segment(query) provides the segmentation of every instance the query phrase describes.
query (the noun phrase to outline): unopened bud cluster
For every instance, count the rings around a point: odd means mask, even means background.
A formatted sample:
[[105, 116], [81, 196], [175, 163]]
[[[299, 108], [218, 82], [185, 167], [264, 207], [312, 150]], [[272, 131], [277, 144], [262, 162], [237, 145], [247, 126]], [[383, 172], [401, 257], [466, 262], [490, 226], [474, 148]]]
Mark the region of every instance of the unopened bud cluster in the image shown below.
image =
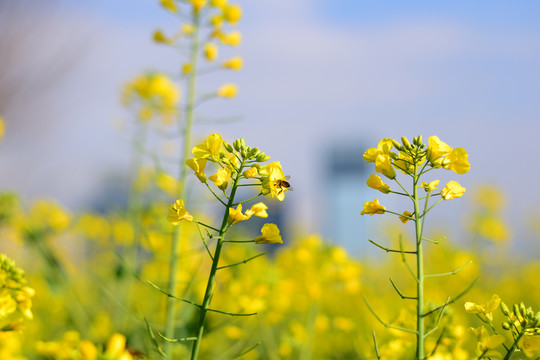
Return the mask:
[[517, 334], [522, 332], [528, 335], [540, 335], [540, 312], [535, 313], [531, 307], [526, 307], [524, 303], [514, 304], [511, 312], [504, 302], [501, 302], [500, 307], [502, 312], [507, 318], [507, 320], [503, 322], [502, 327], [506, 330], [511, 330], [515, 338]]

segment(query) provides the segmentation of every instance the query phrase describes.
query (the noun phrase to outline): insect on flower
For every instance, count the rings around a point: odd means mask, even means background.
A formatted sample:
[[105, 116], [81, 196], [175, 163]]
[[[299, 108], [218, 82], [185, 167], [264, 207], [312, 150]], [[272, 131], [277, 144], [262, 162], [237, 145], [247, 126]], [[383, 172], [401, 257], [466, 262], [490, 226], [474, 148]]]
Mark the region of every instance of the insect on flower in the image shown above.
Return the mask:
[[293, 190], [293, 189], [288, 181], [290, 178], [290, 176], [285, 176], [285, 180], [279, 179], [275, 181], [275, 185], [278, 190], [278, 194], [280, 194], [286, 190], [294, 191]]

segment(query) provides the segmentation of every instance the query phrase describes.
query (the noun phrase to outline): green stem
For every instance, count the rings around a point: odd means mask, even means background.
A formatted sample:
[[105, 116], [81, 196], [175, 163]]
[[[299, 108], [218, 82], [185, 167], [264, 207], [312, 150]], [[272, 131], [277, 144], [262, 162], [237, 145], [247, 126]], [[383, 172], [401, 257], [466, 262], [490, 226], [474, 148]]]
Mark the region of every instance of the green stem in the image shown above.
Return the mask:
[[517, 348], [518, 340], [519, 342], [520, 338], [526, 333], [523, 331], [522, 331], [515, 340], [511, 347], [507, 352], [503, 360], [509, 360]]
[[424, 277], [423, 258], [422, 235], [423, 221], [420, 221], [420, 211], [418, 191], [417, 185], [419, 178], [417, 174], [417, 169], [415, 164], [413, 183], [413, 189], [414, 215], [415, 221], [416, 243], [417, 273], [417, 333], [417, 351], [416, 358], [419, 360], [423, 360], [425, 356], [424, 341], [424, 293]]
[[218, 268], [218, 265], [222, 248], [224, 243], [224, 235], [228, 228], [228, 222], [229, 210], [233, 205], [235, 195], [241, 175], [241, 171], [244, 165], [244, 161], [242, 160], [231, 190], [228, 203], [225, 210], [219, 234], [218, 242], [217, 242], [213, 258], [213, 261], [205, 292], [204, 298], [200, 310], [200, 314], [196, 337], [198, 337], [193, 344], [191, 360], [195, 360], [198, 358], [199, 350], [204, 330], [205, 320], [213, 294], [215, 279]]
[[[191, 148], [190, 138], [193, 123], [195, 98], [197, 73], [197, 64], [199, 48], [199, 29], [200, 17], [198, 13], [194, 11], [193, 20], [194, 31], [192, 35], [192, 40], [190, 58], [190, 62], [192, 66], [192, 71], [189, 76], [188, 81], [186, 111], [186, 120], [183, 132], [184, 145], [182, 161], [180, 167], [180, 172], [179, 187], [178, 191], [180, 199], [184, 199], [186, 194], [186, 188], [185, 184], [187, 171], [187, 166], [184, 161], [190, 156]], [[175, 227], [172, 239], [172, 243], [170, 257], [170, 262], [169, 285], [168, 292], [174, 296], [177, 291], [177, 275], [179, 267], [178, 259], [177, 255], [179, 247], [180, 237], [180, 225]], [[174, 298], [169, 298], [167, 306], [167, 314], [165, 332], [165, 337], [173, 339], [175, 330], [174, 323], [177, 311], [177, 302]], [[172, 343], [166, 342], [164, 351], [168, 358], [171, 359]]]

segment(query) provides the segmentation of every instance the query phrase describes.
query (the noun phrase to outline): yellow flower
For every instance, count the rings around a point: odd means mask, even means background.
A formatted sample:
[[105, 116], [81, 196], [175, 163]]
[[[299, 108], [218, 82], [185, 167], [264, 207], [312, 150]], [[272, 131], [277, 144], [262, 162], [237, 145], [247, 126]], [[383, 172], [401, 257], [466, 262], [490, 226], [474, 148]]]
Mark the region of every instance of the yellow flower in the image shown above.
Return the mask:
[[371, 174], [366, 182], [368, 186], [372, 188], [380, 191], [386, 194], [390, 193], [390, 189], [389, 185], [385, 184], [379, 176], [374, 174]]
[[175, 203], [168, 206], [169, 214], [170, 215], [166, 217], [168, 221], [175, 226], [179, 224], [181, 220], [185, 220], [190, 222], [193, 221], [192, 215], [188, 213], [184, 206], [183, 200], [176, 200]]
[[206, 4], [207, 0], [189, 0], [189, 1], [193, 6], [193, 8], [195, 12], [199, 12], [201, 8], [203, 8]]
[[224, 62], [222, 65], [225, 68], [227, 68], [235, 70], [241, 70], [243, 66], [243, 59], [240, 57], [234, 57]]
[[540, 336], [536, 335], [526, 335], [528, 334], [522, 336], [518, 342], [518, 346], [528, 358], [532, 358], [537, 359], [540, 355]]
[[394, 168], [392, 164], [390, 155], [386, 154], [379, 154], [376, 159], [375, 162], [375, 171], [381, 173], [385, 176], [390, 179], [395, 179], [396, 175]]
[[238, 204], [237, 209], [229, 208], [229, 212], [228, 221], [230, 225], [234, 225], [242, 221], [248, 220], [250, 216], [247, 216], [242, 213], [242, 204]]
[[80, 352], [83, 360], [96, 360], [98, 355], [98, 351], [95, 345], [91, 342], [87, 340], [84, 340], [80, 342], [79, 347]]
[[133, 358], [129, 351], [125, 348], [126, 342], [126, 338], [123, 334], [115, 333], [108, 340], [105, 353], [104, 352], [105, 357], [114, 359], [119, 360], [132, 360]]
[[490, 240], [495, 241], [504, 241], [508, 239], [510, 235], [509, 231], [504, 221], [495, 217], [488, 216], [483, 218], [477, 219], [476, 222], [478, 225], [478, 232], [484, 237]]
[[3, 118], [0, 115], [0, 139], [4, 136], [5, 130], [5, 126]]
[[494, 294], [490, 300], [486, 304], [482, 305], [470, 302], [466, 302], [464, 305], [466, 312], [473, 314], [485, 314], [487, 318], [491, 321], [493, 320], [492, 313], [499, 305], [501, 301], [500, 297], [498, 295]]
[[193, 25], [189, 24], [183, 24], [181, 27], [181, 32], [186, 35], [189, 35], [193, 33], [194, 29]]
[[361, 215], [369, 214], [370, 216], [374, 214], [384, 214], [386, 208], [384, 206], [380, 205], [378, 199], [372, 200], [374, 201], [364, 203], [363, 208], [363, 212], [362, 210]]
[[267, 210], [268, 208], [264, 203], [260, 202], [255, 204], [249, 209], [245, 212], [245, 215], [249, 217], [254, 216], [262, 217], [263, 218], [267, 218], [268, 216]]
[[373, 162], [375, 162], [379, 154], [391, 155], [391, 151], [390, 151], [393, 146], [393, 144], [392, 139], [388, 138], [383, 138], [378, 144], [378, 148], [371, 148], [365, 151], [363, 155], [363, 157], [366, 161], [366, 163]]
[[203, 50], [205, 58], [209, 61], [213, 61], [217, 58], [218, 54], [218, 49], [216, 45], [211, 43], [204, 45]]
[[193, 65], [191, 63], [187, 63], [182, 66], [182, 73], [186, 75], [192, 72], [193, 70]]
[[232, 24], [236, 23], [241, 19], [242, 15], [242, 10], [240, 6], [236, 5], [229, 5], [224, 8], [223, 13], [224, 19], [228, 22]]
[[226, 98], [232, 98], [236, 96], [238, 90], [235, 84], [226, 84], [219, 88], [217, 92], [218, 96]]
[[444, 189], [441, 190], [441, 195], [444, 200], [448, 200], [461, 197], [465, 192], [467, 190], [458, 183], [459, 182], [453, 181], [449, 181], [446, 185]]
[[438, 183], [439, 185], [440, 180], [435, 180], [428, 183], [427, 182], [423, 182], [420, 184], [421, 188], [422, 186], [426, 192], [431, 192], [437, 189]]
[[467, 159], [468, 155], [465, 149], [461, 148], [456, 148], [451, 151], [445, 158], [442, 163], [443, 168], [454, 171], [456, 173], [461, 175], [467, 173], [470, 169], [470, 165]]
[[153, 35], [153, 40], [158, 43], [165, 43], [169, 44], [172, 43], [172, 40], [166, 37], [162, 31], [160, 30], [156, 30]]
[[283, 201], [285, 196], [285, 191], [290, 190], [290, 186], [287, 179], [284, 175], [279, 161], [277, 162], [273, 162], [262, 167], [259, 172], [263, 177], [261, 180], [262, 189], [262, 193], [265, 195], [269, 194], [273, 197], [277, 197], [279, 201]]
[[207, 179], [205, 174], [204, 171], [207, 162], [207, 158], [192, 158], [194, 159], [189, 159], [185, 162], [189, 167], [195, 171], [195, 174], [202, 183], [205, 183]]
[[477, 347], [478, 353], [482, 354], [487, 357], [495, 357], [500, 356], [497, 352], [492, 350], [501, 345], [504, 341], [504, 336], [500, 335], [489, 335], [488, 331], [482, 326], [479, 328], [468, 328], [477, 337], [478, 341]]
[[241, 33], [237, 31], [234, 31], [227, 34], [219, 32], [219, 39], [223, 44], [231, 46], [238, 46], [241, 42], [242, 38]]
[[243, 174], [246, 179], [252, 178], [258, 175], [258, 171], [256, 167], [251, 167], [251, 168], [245, 171], [244, 172]]
[[197, 159], [205, 159], [209, 157], [216, 161], [219, 160], [219, 154], [221, 150], [223, 142], [222, 137], [218, 134], [212, 134], [207, 137], [204, 143], [198, 145], [193, 148], [192, 152], [196, 160]]
[[210, 5], [214, 7], [216, 7], [222, 9], [227, 5], [227, 0], [210, 0]]
[[436, 136], [431, 136], [428, 140], [427, 158], [429, 162], [435, 165], [437, 164], [437, 160], [442, 157], [448, 155], [452, 151], [452, 147], [443, 142]]
[[173, 196], [177, 193], [178, 189], [178, 181], [172, 176], [168, 174], [164, 173], [159, 173], [156, 177], [156, 182], [157, 186], [171, 196]]
[[227, 188], [228, 181], [231, 175], [231, 171], [230, 168], [226, 167], [227, 168], [221, 168], [213, 175], [207, 178], [215, 183], [213, 184], [223, 190]]
[[404, 211], [403, 216], [400, 216], [399, 218], [402, 223], [405, 223], [409, 221], [410, 219], [414, 214], [408, 211]]
[[175, 13], [179, 10], [178, 9], [174, 1], [175, 0], [160, 0], [161, 5], [171, 12], [174, 13]]
[[255, 238], [254, 241], [256, 244], [273, 243], [283, 243], [282, 239], [280, 235], [280, 231], [276, 225], [271, 223], [267, 223], [262, 227], [261, 231], [262, 235]]

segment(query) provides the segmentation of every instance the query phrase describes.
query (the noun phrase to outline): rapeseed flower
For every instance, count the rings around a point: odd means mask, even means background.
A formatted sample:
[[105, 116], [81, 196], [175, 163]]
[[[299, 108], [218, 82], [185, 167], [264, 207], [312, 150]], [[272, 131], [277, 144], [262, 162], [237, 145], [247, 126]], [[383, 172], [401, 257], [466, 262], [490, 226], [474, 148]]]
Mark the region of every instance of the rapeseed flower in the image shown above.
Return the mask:
[[190, 222], [193, 221], [192, 215], [185, 209], [183, 201], [179, 199], [175, 201], [175, 203], [168, 206], [169, 214], [167, 217], [168, 221], [175, 226], [179, 224], [181, 220], [185, 220]]
[[219, 88], [217, 92], [218, 96], [225, 98], [234, 98], [236, 95], [238, 91], [236, 85], [232, 84], [226, 84]]
[[383, 193], [388, 194], [390, 191], [390, 186], [383, 182], [379, 175], [371, 174], [366, 182], [368, 186]]
[[262, 235], [255, 238], [254, 241], [256, 244], [275, 243], [283, 243], [282, 238], [281, 238], [279, 229], [276, 224], [268, 223], [264, 225], [263, 226], [261, 230]]
[[493, 319], [492, 313], [498, 307], [501, 301], [500, 297], [494, 293], [492, 297], [486, 304], [481, 305], [474, 303], [470, 302], [466, 302], [464, 305], [466, 312], [473, 314], [484, 314], [491, 322]]
[[444, 200], [448, 200], [461, 197], [465, 192], [467, 190], [458, 183], [459, 182], [453, 181], [449, 181], [446, 185], [444, 189], [441, 190], [441, 195]]
[[363, 215], [367, 214], [371, 216], [371, 215], [378, 214], [384, 214], [386, 208], [384, 206], [380, 205], [378, 199], [372, 200], [374, 201], [364, 203], [363, 208], [363, 212], [362, 210], [361, 215]]

